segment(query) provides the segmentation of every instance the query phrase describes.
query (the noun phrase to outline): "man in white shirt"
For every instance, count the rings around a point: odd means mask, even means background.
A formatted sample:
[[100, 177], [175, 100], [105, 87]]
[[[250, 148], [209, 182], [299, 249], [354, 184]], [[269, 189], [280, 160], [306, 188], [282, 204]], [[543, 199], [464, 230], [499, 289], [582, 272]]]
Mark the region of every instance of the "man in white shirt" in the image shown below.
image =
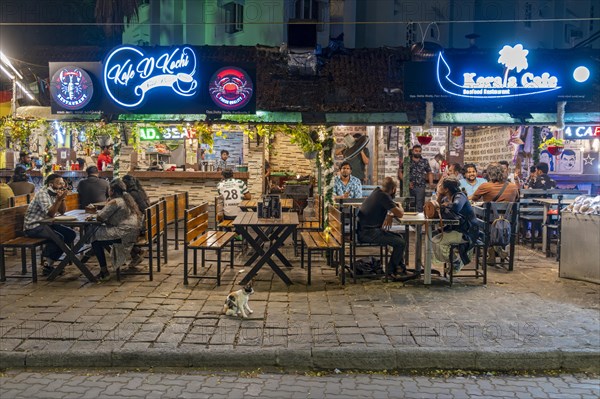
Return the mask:
[[482, 178], [477, 177], [477, 169], [475, 164], [466, 164], [464, 167], [464, 178], [460, 179], [460, 186], [466, 193], [470, 200], [471, 197], [480, 185], [486, 182], [486, 180]]
[[247, 185], [243, 180], [239, 179], [233, 178], [233, 171], [230, 169], [226, 169], [222, 171], [223, 179], [218, 184], [217, 188], [219, 195], [223, 197], [224, 205], [224, 215], [226, 219], [234, 219], [240, 211], [239, 205], [242, 200], [251, 200], [251, 194], [248, 190]]

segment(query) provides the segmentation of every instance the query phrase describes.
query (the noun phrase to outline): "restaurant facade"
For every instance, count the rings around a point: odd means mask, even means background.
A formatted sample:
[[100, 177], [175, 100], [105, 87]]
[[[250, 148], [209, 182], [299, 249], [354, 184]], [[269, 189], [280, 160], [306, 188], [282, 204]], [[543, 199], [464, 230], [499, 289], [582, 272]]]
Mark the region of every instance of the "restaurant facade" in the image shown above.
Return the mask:
[[[596, 195], [600, 186], [598, 165], [600, 128], [598, 63], [585, 51], [530, 52], [517, 44], [489, 50], [450, 50], [434, 54], [417, 54], [406, 48], [357, 49], [324, 57], [283, 52], [278, 48], [186, 46], [160, 47], [119, 46], [106, 52], [103, 59], [82, 61], [70, 60], [49, 63], [51, 110], [25, 106], [17, 110], [17, 117], [47, 119], [50, 123], [46, 133], [33, 133], [26, 148], [38, 157], [51, 148], [51, 162], [65, 169], [82, 156], [90, 165], [101, 143], [118, 144], [118, 174], [132, 173], [141, 179], [152, 197], [158, 198], [185, 186], [192, 201], [213, 201], [220, 176], [213, 165], [222, 150], [230, 151], [229, 163], [239, 177], [247, 181], [253, 195], [265, 192], [264, 165], [268, 160], [273, 175], [299, 181], [305, 179], [318, 187], [317, 160], [304, 158], [301, 133], [323, 127], [321, 135], [330, 133], [339, 146], [348, 134], [368, 135], [370, 157], [365, 183], [376, 186], [384, 176], [395, 176], [406, 146], [423, 141], [419, 136], [432, 136], [424, 148], [424, 157], [431, 159], [440, 152], [448, 163], [476, 163], [481, 169], [491, 162], [505, 159], [525, 173], [538, 160], [549, 162], [552, 176], [565, 188], [577, 187]], [[539, 147], [549, 138], [565, 139], [562, 154], [550, 155]], [[8, 145], [3, 167], [11, 170], [18, 145]], [[83, 172], [66, 172], [76, 180]], [[547, 67], [546, 59], [561, 60]]]

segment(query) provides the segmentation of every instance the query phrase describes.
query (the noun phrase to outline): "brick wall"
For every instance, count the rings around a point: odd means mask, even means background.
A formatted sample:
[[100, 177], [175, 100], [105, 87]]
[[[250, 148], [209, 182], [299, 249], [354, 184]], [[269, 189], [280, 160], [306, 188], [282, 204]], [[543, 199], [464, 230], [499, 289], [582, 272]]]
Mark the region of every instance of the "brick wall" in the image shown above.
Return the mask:
[[476, 129], [469, 128], [465, 129], [465, 144], [464, 163], [475, 163], [482, 171], [489, 163], [503, 160], [512, 160], [513, 154], [513, 150], [512, 146], [507, 146], [509, 130], [505, 127], [487, 127]]
[[311, 174], [314, 175], [314, 170], [316, 166], [315, 160], [307, 160], [304, 156], [299, 146], [290, 142], [290, 137], [279, 132], [272, 140], [273, 149], [270, 154], [271, 171], [291, 171], [296, 174], [307, 175]]

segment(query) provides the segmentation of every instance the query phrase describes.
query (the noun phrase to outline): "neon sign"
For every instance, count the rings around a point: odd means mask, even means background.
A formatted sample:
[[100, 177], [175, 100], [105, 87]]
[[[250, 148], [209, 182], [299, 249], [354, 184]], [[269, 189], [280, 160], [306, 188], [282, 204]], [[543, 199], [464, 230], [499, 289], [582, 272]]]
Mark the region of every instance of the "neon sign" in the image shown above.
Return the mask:
[[139, 135], [140, 141], [172, 140], [192, 139], [196, 138], [196, 133], [194, 129], [188, 128], [184, 128], [180, 129], [176, 127], [168, 127], [160, 130], [155, 127], [139, 127]]
[[58, 70], [53, 74], [50, 87], [51, 94], [56, 103], [65, 109], [70, 110], [79, 110], [85, 107], [91, 100], [94, 92], [92, 82], [87, 72], [79, 67], [73, 66], [66, 66]]
[[475, 72], [466, 72], [462, 74], [463, 80], [462, 84], [454, 82], [450, 76], [452, 72], [451, 67], [441, 52], [438, 56], [437, 65], [437, 78], [439, 86], [445, 92], [454, 96], [483, 99], [493, 99], [528, 96], [536, 95], [560, 89], [559, 78], [548, 72], [537, 74], [526, 72], [519, 76], [509, 76], [514, 69], [518, 75], [529, 68], [527, 57], [529, 51], [524, 49], [520, 43], [513, 47], [505, 46], [499, 52], [500, 56], [496, 62], [502, 65], [503, 76], [480, 76]]
[[564, 138], [568, 140], [587, 139], [600, 138], [600, 126], [567, 126], [564, 130]]
[[[103, 84], [107, 93], [113, 101], [125, 108], [135, 108], [141, 105], [153, 91], [163, 95], [168, 93], [173, 94], [177, 97], [191, 97], [196, 95], [198, 90], [197, 69], [197, 57], [193, 49], [187, 46], [170, 48], [161, 53], [153, 54], [146, 54], [142, 49], [130, 46], [122, 46], [111, 51], [107, 57], [103, 69]], [[168, 101], [168, 96], [163, 99]]]
[[221, 108], [228, 110], [235, 110], [240, 109], [247, 105], [251, 99], [254, 91], [252, 81], [247, 73], [243, 69], [236, 67], [224, 67], [215, 72], [210, 80], [209, 87], [210, 96], [214, 103]]

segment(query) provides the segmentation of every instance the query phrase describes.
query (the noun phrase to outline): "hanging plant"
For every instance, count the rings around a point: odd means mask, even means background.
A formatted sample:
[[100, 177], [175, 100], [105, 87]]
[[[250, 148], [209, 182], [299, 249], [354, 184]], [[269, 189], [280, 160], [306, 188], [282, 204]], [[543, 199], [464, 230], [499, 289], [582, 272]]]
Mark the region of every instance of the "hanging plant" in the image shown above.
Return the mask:
[[559, 155], [563, 152], [564, 148], [564, 140], [555, 138], [554, 137], [545, 141], [539, 145], [539, 149], [542, 150], [546, 150], [551, 154], [554, 156], [558, 156]]
[[[266, 147], [270, 154], [277, 155], [274, 146], [274, 139], [277, 131], [281, 130], [281, 126], [275, 125], [256, 125], [257, 143], [257, 147], [259, 143], [259, 139], [261, 136], [266, 144]], [[254, 132], [249, 128], [247, 133], [251, 141], [254, 137]], [[246, 131], [243, 132], [246, 133]]]
[[416, 136], [418, 141], [421, 145], [425, 145], [429, 144], [432, 140], [433, 137], [429, 131], [425, 131], [421, 132], [418, 132]]
[[305, 154], [310, 153], [320, 153], [324, 147], [319, 139], [319, 131], [313, 127], [299, 124], [295, 126], [290, 126], [284, 125], [283, 132], [291, 137], [291, 143], [298, 145]]
[[6, 138], [5, 134], [7, 133], [13, 143], [17, 145], [20, 150], [29, 150], [29, 138], [34, 130], [48, 123], [42, 120], [16, 119], [10, 116], [7, 116], [0, 119], [0, 149], [5, 147]]
[[209, 146], [209, 153], [213, 154], [214, 139], [214, 135], [213, 128], [211, 124], [199, 122], [193, 125], [193, 129], [195, 130], [197, 139], [199, 144], [204, 144]]
[[116, 141], [120, 140], [120, 132], [119, 125], [111, 123], [99, 122], [85, 125], [84, 132], [86, 139], [90, 146], [96, 145], [100, 145], [101, 141], [105, 142], [108, 138], [112, 139], [113, 143], [116, 143]]

